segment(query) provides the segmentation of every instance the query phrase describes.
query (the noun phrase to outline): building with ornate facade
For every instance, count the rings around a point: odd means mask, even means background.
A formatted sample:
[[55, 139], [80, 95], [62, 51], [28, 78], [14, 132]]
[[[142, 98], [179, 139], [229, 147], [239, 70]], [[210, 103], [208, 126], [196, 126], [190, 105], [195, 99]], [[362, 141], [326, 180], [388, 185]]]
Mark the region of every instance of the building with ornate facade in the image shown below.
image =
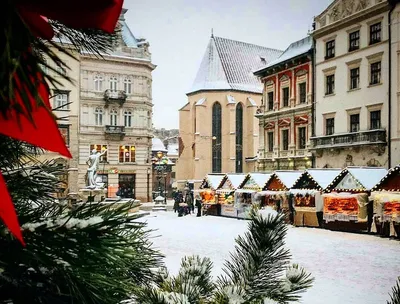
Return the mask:
[[282, 54], [279, 58], [271, 62], [265, 67], [253, 73], [260, 78], [263, 84], [263, 102], [256, 116], [259, 120], [259, 171], [270, 171], [282, 169], [291, 170], [311, 168], [313, 157], [310, 149], [310, 139], [312, 135], [312, 112], [313, 108], [312, 99], [313, 78], [312, 67], [313, 42], [312, 37], [307, 37], [291, 44]]
[[177, 167], [177, 180], [201, 180], [207, 173], [250, 172], [256, 169], [258, 142], [258, 124], [255, 116], [257, 109], [261, 104], [262, 90], [261, 82], [252, 73], [257, 69], [261, 68], [280, 55], [282, 51], [233, 40], [212, 36], [206, 50], [191, 90], [187, 93], [188, 103], [180, 109], [180, 151]]
[[390, 8], [387, 1], [379, 0], [358, 0], [352, 1], [336, 0], [315, 19], [315, 29], [312, 34], [315, 40], [315, 74], [316, 79], [315, 92], [315, 135], [312, 139], [316, 162], [316, 167], [375, 166], [388, 167], [388, 143], [391, 139], [388, 135], [390, 108], [388, 103], [389, 81], [389, 67], [388, 52], [389, 48], [388, 13]]
[[148, 42], [133, 35], [126, 22], [124, 16], [127, 10], [123, 10], [120, 19], [120, 42], [117, 48], [111, 53], [100, 58], [90, 54], [81, 54], [80, 79], [80, 108], [78, 129], [79, 139], [79, 172], [78, 187], [84, 187], [87, 167], [86, 162], [92, 150], [101, 151], [108, 150], [102, 159], [98, 173], [108, 187], [108, 196], [114, 196], [118, 187], [127, 188], [131, 196], [145, 202], [151, 195], [151, 181], [152, 113], [152, 72], [156, 67], [151, 61]]

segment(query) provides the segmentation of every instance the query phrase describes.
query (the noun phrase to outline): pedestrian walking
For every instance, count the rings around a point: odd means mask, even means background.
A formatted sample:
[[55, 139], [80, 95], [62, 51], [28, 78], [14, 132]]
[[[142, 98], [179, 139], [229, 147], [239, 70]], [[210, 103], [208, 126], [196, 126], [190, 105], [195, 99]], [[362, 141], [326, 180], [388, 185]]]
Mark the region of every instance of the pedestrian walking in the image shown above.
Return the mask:
[[202, 201], [199, 195], [197, 195], [195, 200], [195, 204], [197, 209], [197, 217], [201, 217], [202, 207]]

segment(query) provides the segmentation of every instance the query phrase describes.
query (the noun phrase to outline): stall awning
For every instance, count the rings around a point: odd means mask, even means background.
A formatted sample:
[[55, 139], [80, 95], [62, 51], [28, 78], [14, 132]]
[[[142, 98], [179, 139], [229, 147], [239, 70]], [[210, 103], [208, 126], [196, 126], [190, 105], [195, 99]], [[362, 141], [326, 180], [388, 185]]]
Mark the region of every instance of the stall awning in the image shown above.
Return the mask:
[[290, 189], [289, 192], [294, 195], [295, 195], [299, 194], [303, 196], [308, 194], [309, 195], [315, 196], [316, 194], [320, 193], [320, 191], [311, 189]]
[[370, 197], [370, 200], [374, 200], [375, 202], [384, 203], [391, 203], [400, 202], [400, 193], [398, 192], [373, 192]]
[[284, 194], [288, 191], [274, 191], [268, 190], [266, 191], [262, 191], [258, 193], [259, 195], [263, 196], [267, 196], [280, 194]]
[[259, 191], [247, 189], [238, 189], [234, 192], [239, 193], [254, 193]]
[[234, 192], [235, 192], [235, 190], [227, 189], [218, 189], [217, 191], [216, 189], [216, 193], [221, 194], [228, 194]]

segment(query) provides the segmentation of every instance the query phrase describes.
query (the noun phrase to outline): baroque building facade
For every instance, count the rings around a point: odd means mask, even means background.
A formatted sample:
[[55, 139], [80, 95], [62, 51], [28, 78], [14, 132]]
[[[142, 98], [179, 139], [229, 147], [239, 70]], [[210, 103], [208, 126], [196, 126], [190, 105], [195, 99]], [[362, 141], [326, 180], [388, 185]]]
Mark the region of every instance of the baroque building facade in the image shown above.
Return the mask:
[[127, 10], [123, 9], [119, 22], [121, 31], [119, 44], [112, 53], [99, 58], [90, 54], [81, 54], [80, 92], [79, 135], [79, 168], [78, 186], [84, 188], [87, 168], [86, 162], [92, 150], [100, 152], [107, 150], [101, 161], [98, 173], [102, 180], [108, 187], [108, 196], [114, 196], [118, 188], [124, 188], [129, 196], [146, 202], [151, 195], [152, 189], [149, 185], [151, 170], [152, 125], [152, 72], [156, 67], [151, 61], [148, 42], [143, 39], [134, 36], [126, 23], [124, 16]]
[[253, 71], [262, 67], [278, 57], [282, 51], [233, 40], [217, 37], [212, 35], [201, 63], [191, 90], [187, 94], [189, 102], [179, 110], [180, 118], [179, 158], [177, 162], [177, 181], [200, 180], [208, 173], [250, 172], [256, 170], [258, 142], [258, 124], [255, 115], [258, 108], [261, 104], [262, 90], [261, 82], [253, 75]]
[[335, 0], [328, 8], [315, 18], [315, 29], [312, 34], [315, 40], [315, 71], [316, 75], [315, 98], [315, 135], [312, 139], [313, 143], [313, 149], [316, 159], [316, 167], [343, 167], [352, 165], [361, 166], [388, 166], [388, 141], [389, 113], [388, 97], [389, 69], [388, 50], [389, 46], [388, 19], [389, 6], [387, 1], [379, 0]]
[[263, 84], [263, 101], [261, 107], [256, 116], [259, 120], [259, 146], [258, 153], [259, 159], [258, 171], [270, 171], [283, 169], [288, 170], [304, 169], [309, 168], [313, 165], [313, 157], [310, 148], [310, 139], [312, 135], [312, 86], [313, 81], [312, 64], [313, 38], [309, 36], [291, 44], [282, 54], [279, 58], [271, 62], [265, 67], [253, 73], [260, 78]]

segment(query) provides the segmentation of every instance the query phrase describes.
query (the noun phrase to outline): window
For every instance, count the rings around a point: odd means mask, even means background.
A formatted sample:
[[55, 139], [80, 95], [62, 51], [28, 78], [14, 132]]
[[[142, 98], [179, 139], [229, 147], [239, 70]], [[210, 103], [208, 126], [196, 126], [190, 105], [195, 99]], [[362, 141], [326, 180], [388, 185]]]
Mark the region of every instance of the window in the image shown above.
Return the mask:
[[99, 125], [99, 126], [103, 125], [103, 109], [98, 107], [97, 109], [96, 107], [94, 114], [95, 112], [95, 125]]
[[243, 171], [243, 107], [241, 103], [238, 103], [236, 109], [236, 167], [236, 173], [242, 173]]
[[274, 92], [268, 92], [268, 109], [269, 111], [273, 110], [274, 106]]
[[327, 75], [326, 78], [326, 91], [325, 95], [327, 95], [334, 94], [335, 82], [335, 75], [333, 74], [331, 75]]
[[377, 111], [371, 111], [370, 114], [370, 129], [372, 130], [376, 129], [380, 129], [381, 127], [381, 111], [379, 110], [375, 110]]
[[302, 104], [306, 103], [306, 95], [307, 97], [306, 90], [306, 83], [304, 82], [299, 84], [299, 94], [300, 100], [299, 98], [299, 103]]
[[116, 109], [111, 109], [110, 114], [110, 125], [114, 126], [118, 125], [117, 124], [118, 113]]
[[124, 79], [124, 90], [126, 94], [131, 94], [132, 92], [132, 80], [128, 77]]
[[381, 82], [381, 62], [375, 62], [370, 65], [370, 70], [371, 76], [370, 83], [371, 85], [378, 84]]
[[306, 147], [306, 127], [299, 127], [298, 130], [298, 149], [305, 149]]
[[285, 107], [288, 107], [289, 105], [289, 87], [286, 87], [282, 89], [283, 101], [283, 105], [281, 106]]
[[374, 24], [370, 26], [370, 44], [372, 44], [377, 43], [381, 41], [381, 22]]
[[350, 90], [353, 90], [359, 88], [359, 82], [360, 78], [359, 67], [351, 69], [350, 70]]
[[221, 173], [222, 167], [222, 110], [221, 103], [217, 102], [213, 104], [212, 113], [212, 173]]
[[331, 40], [331, 41], [326, 42], [326, 54], [325, 59], [327, 59], [335, 57], [335, 40]]
[[55, 91], [54, 104], [54, 109], [57, 110], [68, 110], [69, 108], [69, 92], [61, 91]]
[[127, 127], [132, 127], [132, 112], [130, 110], [126, 110], [124, 113], [124, 126]]
[[289, 148], [289, 130], [287, 129], [283, 130], [282, 131], [282, 150], [287, 151]]
[[96, 144], [92, 144], [91, 146], [90, 144], [90, 149], [89, 154], [91, 154], [93, 150], [95, 150], [99, 153], [101, 153], [106, 150], [107, 150], [107, 152], [100, 158], [100, 162], [107, 162], [108, 151], [107, 147], [107, 145]]
[[334, 133], [334, 118], [327, 118], [325, 122], [325, 134], [328, 135], [333, 135]]
[[349, 34], [349, 52], [359, 49], [360, 45], [360, 31], [358, 30]]
[[119, 161], [120, 163], [124, 163], [135, 162], [136, 151], [135, 146], [129, 146], [122, 145], [119, 149]]
[[360, 115], [358, 114], [353, 114], [351, 115], [350, 116], [350, 132], [358, 132], [360, 128], [360, 119], [359, 121]]
[[102, 91], [103, 89], [103, 77], [99, 75], [95, 75], [94, 80], [94, 87], [95, 91]]
[[274, 144], [274, 132], [269, 132], [267, 133], [268, 145], [268, 152], [273, 152]]
[[113, 76], [111, 77], [110, 78], [110, 89], [112, 92], [116, 92], [117, 90], [118, 81], [117, 77]]

